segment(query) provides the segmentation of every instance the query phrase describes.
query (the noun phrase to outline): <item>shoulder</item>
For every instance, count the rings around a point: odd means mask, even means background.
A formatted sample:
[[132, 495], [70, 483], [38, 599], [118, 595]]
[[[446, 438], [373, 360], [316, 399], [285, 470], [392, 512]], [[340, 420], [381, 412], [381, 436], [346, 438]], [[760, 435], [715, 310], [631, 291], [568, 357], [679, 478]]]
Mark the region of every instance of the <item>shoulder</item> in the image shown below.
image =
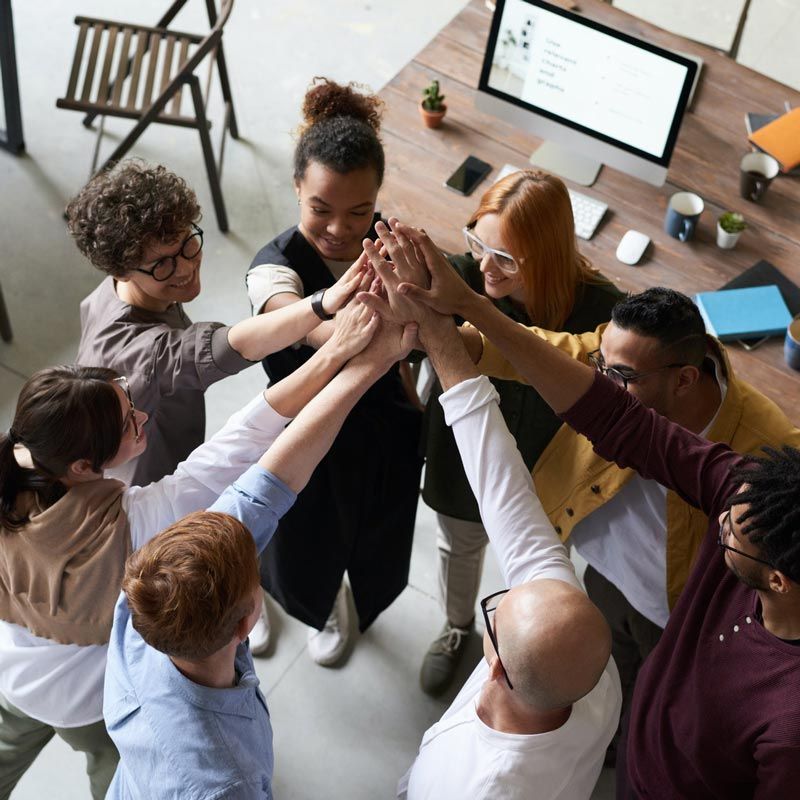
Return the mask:
[[291, 253], [304, 245], [310, 247], [300, 232], [298, 226], [292, 226], [279, 234], [259, 250], [254, 257], [247, 272], [261, 265], [270, 264], [287, 266], [291, 264]]
[[748, 383], [739, 380], [731, 373], [728, 394], [731, 394], [731, 382], [735, 381], [741, 396], [741, 415], [732, 438], [732, 447], [741, 452], [756, 452], [764, 445], [779, 446], [785, 444], [800, 448], [800, 430], [793, 424], [776, 403]]
[[483, 279], [481, 273], [479, 263], [468, 253], [460, 254], [448, 255], [447, 260], [454, 269], [470, 286], [474, 290], [483, 294]]

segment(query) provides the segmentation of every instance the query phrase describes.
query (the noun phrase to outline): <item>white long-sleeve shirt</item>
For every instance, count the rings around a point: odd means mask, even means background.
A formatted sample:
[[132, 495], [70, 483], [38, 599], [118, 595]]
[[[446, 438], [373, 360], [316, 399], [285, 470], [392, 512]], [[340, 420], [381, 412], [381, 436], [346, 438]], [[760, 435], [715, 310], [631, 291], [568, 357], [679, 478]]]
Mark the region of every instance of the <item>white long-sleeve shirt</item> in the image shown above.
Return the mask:
[[[573, 705], [569, 720], [556, 730], [534, 735], [509, 734], [491, 729], [477, 715], [476, 704], [489, 674], [487, 662], [481, 661], [442, 718], [424, 734], [417, 759], [398, 785], [398, 796], [410, 800], [478, 800], [487, 798], [554, 800], [576, 800], [590, 797], [602, 765], [605, 750], [616, 728], [621, 704], [621, 692], [616, 668], [612, 658], [594, 690]], [[580, 588], [573, 566], [536, 496], [531, 477], [498, 408], [499, 395], [484, 376], [458, 384], [440, 396], [447, 422], [453, 429], [466, 473], [477, 500], [483, 523], [509, 588], [537, 579], [558, 579]]]
[[[188, 513], [204, 509], [213, 504], [222, 492], [262, 456], [290, 420], [280, 415], [266, 403], [262, 393], [234, 414], [216, 435], [192, 452], [173, 474], [147, 486], [127, 488], [122, 498], [122, 507], [128, 518], [133, 550], [137, 549], [159, 532]], [[29, 716], [56, 727], [78, 727], [102, 720], [103, 683], [108, 645], [84, 646], [58, 643], [32, 634], [24, 627], [0, 620], [0, 693], [12, 704]]]

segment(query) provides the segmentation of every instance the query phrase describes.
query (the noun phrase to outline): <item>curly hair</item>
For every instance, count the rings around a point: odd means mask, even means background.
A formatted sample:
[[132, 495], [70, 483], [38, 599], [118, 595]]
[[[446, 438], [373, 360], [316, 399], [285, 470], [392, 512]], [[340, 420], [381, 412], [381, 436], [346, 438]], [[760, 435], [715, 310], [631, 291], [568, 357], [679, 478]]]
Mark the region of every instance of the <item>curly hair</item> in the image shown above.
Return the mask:
[[385, 156], [379, 136], [383, 101], [375, 95], [361, 93], [362, 86], [352, 83], [341, 85], [326, 78], [316, 77], [305, 96], [303, 106], [303, 122], [294, 156], [294, 177], [297, 182], [303, 179], [309, 162], [315, 161], [340, 174], [368, 167], [375, 169], [379, 186], [382, 182], [385, 166]]
[[759, 545], [764, 558], [794, 582], [800, 583], [800, 507], [797, 501], [800, 494], [800, 450], [785, 444], [780, 450], [770, 447], [762, 447], [766, 456], [747, 456], [744, 462], [732, 471], [732, 477], [748, 487], [733, 495], [728, 502], [728, 507], [735, 505], [748, 505], [748, 510], [736, 519], [738, 523], [748, 522], [742, 526], [742, 532], [755, 544]]
[[96, 175], [67, 206], [68, 229], [79, 249], [97, 269], [115, 277], [122, 277], [130, 270], [143, 264], [145, 249], [153, 243], [170, 243], [180, 238], [202, 214], [194, 192], [183, 179], [161, 165], [150, 166], [138, 160], [129, 159], [121, 162], [112, 169]]

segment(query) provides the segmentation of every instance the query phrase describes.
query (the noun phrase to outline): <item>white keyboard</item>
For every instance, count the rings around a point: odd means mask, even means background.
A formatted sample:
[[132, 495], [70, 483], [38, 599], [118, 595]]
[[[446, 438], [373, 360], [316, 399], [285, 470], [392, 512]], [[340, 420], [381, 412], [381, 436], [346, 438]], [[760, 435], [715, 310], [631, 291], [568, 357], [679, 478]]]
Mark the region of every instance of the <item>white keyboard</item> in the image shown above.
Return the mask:
[[[586, 240], [591, 238], [608, 208], [607, 204], [603, 202], [569, 189], [568, 190], [573, 212], [576, 236]], [[496, 182], [510, 174], [517, 172], [519, 168], [511, 164], [505, 164], [499, 171], [493, 182]]]
[[590, 240], [608, 208], [607, 204], [603, 202], [569, 189], [569, 194], [572, 206], [576, 236], [586, 240]]

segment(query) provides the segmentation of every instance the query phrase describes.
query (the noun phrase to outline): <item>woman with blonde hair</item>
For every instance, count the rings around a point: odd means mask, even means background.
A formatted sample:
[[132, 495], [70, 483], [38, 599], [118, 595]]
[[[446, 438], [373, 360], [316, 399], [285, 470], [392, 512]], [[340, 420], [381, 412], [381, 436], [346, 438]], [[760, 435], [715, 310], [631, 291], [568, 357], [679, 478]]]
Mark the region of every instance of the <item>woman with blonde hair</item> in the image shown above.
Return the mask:
[[[478, 207], [463, 230], [468, 253], [450, 258], [450, 262], [472, 289], [489, 297], [506, 315], [523, 324], [576, 333], [591, 330], [610, 318], [611, 308], [624, 296], [593, 268], [577, 248], [571, 204], [566, 186], [559, 178], [537, 170], [520, 170], [497, 182], [485, 192]], [[442, 390], [437, 382], [427, 405], [424, 425], [426, 464], [423, 499], [437, 513], [440, 593], [447, 622], [425, 656], [420, 675], [421, 686], [427, 694], [441, 694], [450, 683], [474, 622], [475, 608], [487, 538], [450, 429], [446, 425], [438, 397]], [[512, 381], [492, 380], [501, 397], [501, 411], [530, 470], [562, 423], [532, 388]]]

